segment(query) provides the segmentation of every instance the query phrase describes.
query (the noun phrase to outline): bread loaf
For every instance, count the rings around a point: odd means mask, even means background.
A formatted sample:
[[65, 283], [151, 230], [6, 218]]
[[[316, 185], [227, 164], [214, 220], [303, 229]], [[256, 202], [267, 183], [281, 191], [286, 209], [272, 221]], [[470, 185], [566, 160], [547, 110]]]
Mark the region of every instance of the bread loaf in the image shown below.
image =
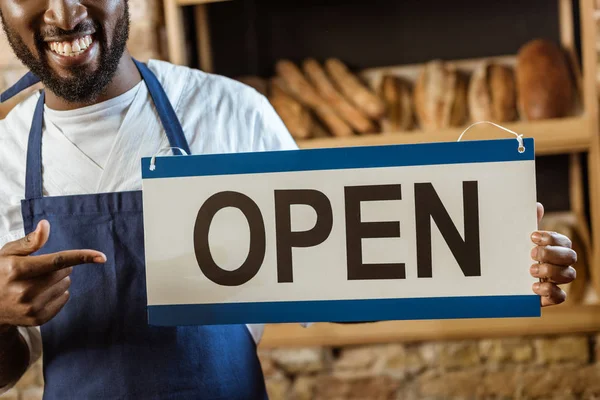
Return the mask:
[[304, 73], [324, 100], [333, 107], [336, 112], [356, 131], [360, 133], [370, 133], [376, 131], [376, 125], [370, 120], [358, 109], [344, 98], [333, 85], [330, 79], [317, 61], [313, 58], [309, 58], [304, 61], [303, 66]]
[[279, 60], [276, 65], [277, 74], [282, 77], [286, 87], [288, 87], [294, 98], [304, 105], [311, 108], [328, 129], [334, 136], [350, 136], [354, 134], [351, 128], [317, 92], [316, 90], [305, 77], [297, 66], [289, 60]]
[[279, 77], [271, 78], [268, 98], [271, 104], [285, 125], [292, 136], [296, 139], [305, 139], [311, 136], [313, 125], [313, 118], [309, 110], [289, 95]]
[[361, 110], [365, 112], [366, 115], [375, 120], [379, 120], [384, 116], [385, 110], [385, 106], [382, 100], [369, 88], [364, 84], [338, 59], [331, 58], [325, 61], [325, 69], [339, 91], [352, 103]]
[[515, 120], [517, 116], [515, 79], [513, 70], [509, 67], [492, 62], [482, 62], [480, 66], [474, 71], [469, 84], [468, 100], [469, 104], [469, 111], [471, 118], [475, 121], [482, 121], [487, 120], [495, 122], [506, 122]]
[[415, 111], [419, 124], [423, 130], [432, 130], [460, 126], [464, 124], [468, 115], [467, 95], [468, 81], [466, 77], [458, 71], [454, 65], [438, 60], [433, 60], [424, 65], [415, 85], [413, 93]]
[[560, 47], [548, 40], [542, 39], [536, 39], [525, 44], [518, 52], [516, 74], [519, 113], [523, 120], [535, 120], [564, 117], [572, 114], [575, 101], [575, 90], [566, 56]]
[[408, 82], [398, 76], [390, 75], [384, 75], [380, 83], [378, 90], [379, 97], [384, 101], [386, 109], [385, 117], [382, 121], [382, 128], [384, 132], [403, 131], [408, 130], [412, 128], [414, 119], [411, 94], [410, 88]]

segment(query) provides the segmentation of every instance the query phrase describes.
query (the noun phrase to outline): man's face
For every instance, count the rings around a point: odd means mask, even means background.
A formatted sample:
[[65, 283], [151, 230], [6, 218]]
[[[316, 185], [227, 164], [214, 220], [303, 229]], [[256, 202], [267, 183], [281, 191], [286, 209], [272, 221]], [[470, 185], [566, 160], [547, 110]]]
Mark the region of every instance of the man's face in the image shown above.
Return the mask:
[[48, 89], [58, 96], [69, 102], [75, 103], [88, 102], [98, 97], [110, 82], [118, 66], [127, 42], [129, 31], [128, 0], [0, 0], [0, 15], [7, 38], [16, 55], [30, 71], [37, 75]]

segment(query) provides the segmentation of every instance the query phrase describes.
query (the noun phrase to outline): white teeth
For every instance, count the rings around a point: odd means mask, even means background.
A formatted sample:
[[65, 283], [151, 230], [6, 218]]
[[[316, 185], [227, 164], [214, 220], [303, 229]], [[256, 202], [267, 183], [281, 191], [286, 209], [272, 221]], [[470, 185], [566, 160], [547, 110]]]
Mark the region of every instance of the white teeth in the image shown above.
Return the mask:
[[67, 56], [75, 56], [80, 54], [84, 51], [90, 46], [93, 41], [89, 35], [82, 38], [76, 39], [71, 42], [50, 42], [49, 46], [51, 50], [59, 54]]

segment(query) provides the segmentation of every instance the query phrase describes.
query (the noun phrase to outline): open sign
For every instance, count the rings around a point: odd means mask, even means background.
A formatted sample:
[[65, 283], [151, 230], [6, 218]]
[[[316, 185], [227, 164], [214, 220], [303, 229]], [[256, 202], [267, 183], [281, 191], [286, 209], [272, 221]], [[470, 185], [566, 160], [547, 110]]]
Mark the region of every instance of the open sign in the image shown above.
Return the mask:
[[537, 228], [535, 201], [535, 169], [533, 140], [525, 140], [526, 151], [519, 154], [515, 140], [501, 140], [231, 154], [166, 157], [157, 159], [154, 171], [149, 168], [150, 159], [142, 159], [146, 268], [149, 324], [161, 325], [257, 323], [540, 316], [539, 298], [531, 292], [532, 278], [529, 273], [531, 243], [528, 236]]

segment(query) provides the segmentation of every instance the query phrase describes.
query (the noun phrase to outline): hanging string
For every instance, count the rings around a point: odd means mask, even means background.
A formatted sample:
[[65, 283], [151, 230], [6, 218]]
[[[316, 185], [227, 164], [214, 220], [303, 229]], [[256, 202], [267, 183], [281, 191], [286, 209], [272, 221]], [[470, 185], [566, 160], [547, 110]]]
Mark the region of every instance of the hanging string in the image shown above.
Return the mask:
[[509, 129], [490, 121], [479, 121], [472, 124], [465, 129], [459, 137], [457, 141], [460, 141], [465, 133], [472, 127], [479, 124], [485, 123], [490, 124], [506, 131], [514, 135], [515, 135], [519, 145], [518, 149], [519, 153], [523, 153], [525, 151], [525, 147], [523, 141], [523, 136], [522, 134], [518, 134], [515, 132]]
[[178, 147], [164, 147], [166, 148], [161, 148], [151, 159], [151, 161], [149, 169], [153, 172], [156, 168], [156, 164], [155, 166], [156, 157], [160, 154], [161, 151], [166, 150], [178, 149], [181, 153], [187, 156], [188, 155], [186, 151]]

